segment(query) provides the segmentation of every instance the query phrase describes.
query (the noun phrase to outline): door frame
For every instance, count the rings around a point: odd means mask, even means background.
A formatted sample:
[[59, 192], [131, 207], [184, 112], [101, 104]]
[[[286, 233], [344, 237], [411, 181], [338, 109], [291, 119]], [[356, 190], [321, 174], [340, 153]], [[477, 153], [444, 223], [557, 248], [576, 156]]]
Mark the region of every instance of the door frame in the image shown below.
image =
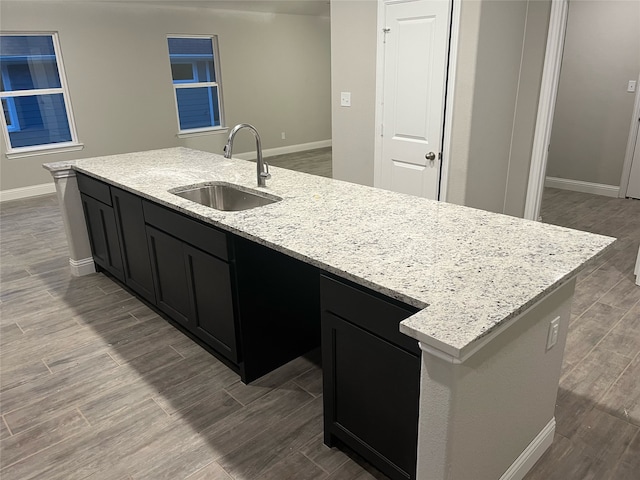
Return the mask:
[[524, 218], [531, 220], [540, 220], [540, 211], [545, 180], [550, 140], [561, 68], [568, 14], [568, 0], [552, 0], [541, 87], [534, 136], [529, 176], [525, 204]]
[[[437, 199], [441, 201], [446, 200], [448, 176], [449, 171], [452, 134], [454, 88], [455, 84], [462, 0], [449, 0], [451, 7], [451, 13], [449, 33], [449, 57], [446, 71], [445, 94], [444, 104], [445, 110], [442, 143], [441, 147], [442, 157], [440, 165], [440, 178]], [[384, 50], [382, 46], [384, 41], [385, 15], [385, 4], [390, 3], [398, 3], [412, 1], [408, 0], [395, 1], [391, 0], [378, 0], [377, 25], [376, 75], [375, 114], [374, 174], [374, 186], [379, 187], [381, 183], [382, 161], [383, 86], [384, 68]]]
[[630, 178], [631, 170], [636, 142], [637, 135], [640, 135], [640, 127], [638, 124], [640, 121], [640, 74], [639, 76], [636, 88], [635, 101], [631, 121], [630, 129], [623, 167], [618, 197], [621, 198], [626, 198], [627, 191]]

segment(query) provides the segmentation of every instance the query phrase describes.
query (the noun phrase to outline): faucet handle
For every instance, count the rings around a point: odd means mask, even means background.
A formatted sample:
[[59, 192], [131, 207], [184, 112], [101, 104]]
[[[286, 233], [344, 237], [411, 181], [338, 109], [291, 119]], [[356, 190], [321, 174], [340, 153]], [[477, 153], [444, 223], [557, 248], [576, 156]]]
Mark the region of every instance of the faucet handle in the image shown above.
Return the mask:
[[230, 143], [231, 142], [227, 142], [223, 148], [224, 156], [225, 158], [230, 159], [232, 154], [232, 147]]
[[265, 171], [264, 171], [260, 173], [260, 177], [267, 179], [271, 179], [271, 175], [269, 171], [269, 166], [267, 162], [265, 162], [267, 161], [263, 162]]

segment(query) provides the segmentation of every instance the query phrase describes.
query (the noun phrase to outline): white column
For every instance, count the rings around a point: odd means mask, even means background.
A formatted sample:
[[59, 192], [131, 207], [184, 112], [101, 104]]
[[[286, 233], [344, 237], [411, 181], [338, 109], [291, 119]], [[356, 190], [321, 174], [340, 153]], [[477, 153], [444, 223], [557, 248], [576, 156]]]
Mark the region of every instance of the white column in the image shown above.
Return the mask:
[[62, 214], [69, 250], [69, 260], [71, 271], [74, 276], [81, 276], [90, 274], [96, 271], [92, 256], [79, 189], [77, 183], [77, 178], [74, 170], [70, 168], [52, 172], [55, 184], [58, 199]]

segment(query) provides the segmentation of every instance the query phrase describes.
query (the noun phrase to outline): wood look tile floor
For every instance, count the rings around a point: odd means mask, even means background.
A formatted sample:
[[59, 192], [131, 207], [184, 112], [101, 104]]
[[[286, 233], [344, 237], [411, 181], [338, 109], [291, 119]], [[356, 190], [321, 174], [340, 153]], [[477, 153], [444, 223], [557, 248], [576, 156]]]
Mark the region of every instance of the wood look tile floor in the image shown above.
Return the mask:
[[531, 480], [591, 479], [596, 480], [638, 480], [640, 475], [640, 286], [636, 286], [633, 271], [640, 243], [640, 200], [620, 199], [556, 189], [545, 189], [541, 214], [544, 222], [616, 237], [618, 241], [613, 251], [584, 270], [578, 277], [556, 406], [556, 435], [552, 445], [524, 479]]
[[331, 147], [326, 147], [307, 151], [268, 157], [266, 160], [270, 165], [322, 176], [332, 178], [332, 151]]
[[[317, 352], [295, 360], [248, 386], [227, 368], [103, 274], [75, 278], [68, 271], [66, 240], [55, 195], [0, 203], [0, 403], [0, 477], [4, 479], [94, 479], [98, 480], [165, 479], [177, 480], [288, 479], [362, 480], [386, 478], [365, 462], [322, 444], [321, 371]], [[640, 237], [640, 203], [550, 190], [545, 194], [544, 219], [623, 237], [615, 251], [580, 275], [557, 407], [558, 428], [555, 443], [526, 479], [637, 479], [640, 462], [640, 288], [632, 285], [631, 272]]]

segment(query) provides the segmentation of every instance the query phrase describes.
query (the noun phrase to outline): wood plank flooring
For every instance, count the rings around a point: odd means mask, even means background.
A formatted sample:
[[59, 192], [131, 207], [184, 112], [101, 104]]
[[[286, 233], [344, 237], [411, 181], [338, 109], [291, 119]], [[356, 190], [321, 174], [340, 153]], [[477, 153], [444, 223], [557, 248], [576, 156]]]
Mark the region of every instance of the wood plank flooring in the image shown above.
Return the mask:
[[[386, 478], [358, 458], [322, 445], [321, 371], [317, 352], [297, 359], [248, 386], [240, 383], [238, 376], [101, 273], [79, 278], [70, 276], [64, 233], [55, 195], [0, 203], [0, 405], [0, 477], [4, 480], [53, 479], [192, 479], [318, 479], [333, 480]], [[640, 203], [550, 190], [545, 195], [543, 219], [622, 237], [615, 251], [580, 275], [558, 401], [556, 441], [526, 479], [637, 479], [640, 460], [640, 287], [631, 286], [631, 273], [640, 237]]]
[[269, 165], [303, 172], [317, 175], [332, 178], [332, 151], [331, 147], [326, 147], [307, 151], [268, 157], [266, 159]]
[[297, 359], [248, 386], [241, 383], [237, 375], [101, 273], [79, 278], [70, 276], [65, 237], [55, 195], [0, 204], [0, 404], [0, 479], [21, 479], [155, 479], [370, 479], [385, 478], [358, 458], [324, 446], [322, 432], [321, 368], [318, 351]]
[[570, 479], [617, 480], [638, 480], [640, 467], [640, 287], [636, 285], [633, 270], [640, 243], [640, 201], [605, 197], [556, 189], [545, 189], [542, 206], [542, 217], [544, 222], [617, 237], [616, 249], [583, 271], [578, 278], [556, 407], [556, 432], [554, 443], [527, 475], [524, 480], [566, 480]]

